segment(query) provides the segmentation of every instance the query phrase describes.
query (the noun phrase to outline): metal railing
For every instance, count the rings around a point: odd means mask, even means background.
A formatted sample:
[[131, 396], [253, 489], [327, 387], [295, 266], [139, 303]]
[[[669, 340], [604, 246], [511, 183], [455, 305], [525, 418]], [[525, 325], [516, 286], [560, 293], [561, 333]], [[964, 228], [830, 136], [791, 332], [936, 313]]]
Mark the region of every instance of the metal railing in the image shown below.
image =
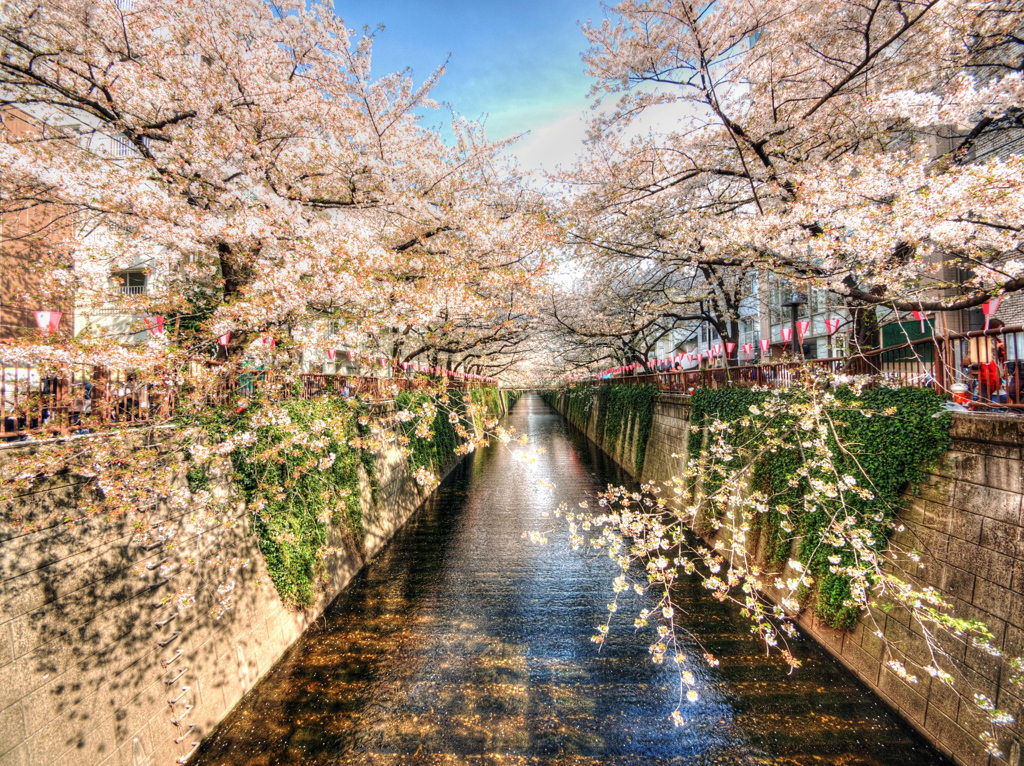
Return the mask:
[[717, 358], [712, 365], [694, 369], [673, 369], [599, 378], [596, 384], [653, 385], [666, 392], [691, 393], [699, 388], [746, 387], [782, 388], [792, 386], [815, 371], [836, 375], [869, 376], [868, 386], [887, 385], [932, 388], [976, 410], [1024, 410], [1024, 327], [1015, 326], [926, 338], [841, 358], [798, 360], [791, 359], [753, 363]]
[[[218, 375], [205, 385], [198, 385], [194, 376], [177, 377], [156, 373], [146, 378], [129, 371], [82, 365], [63, 365], [55, 371], [41, 372], [39, 367], [0, 363], [0, 401], [3, 409], [0, 424], [0, 442], [18, 441], [26, 438], [91, 433], [104, 429], [167, 422], [182, 411], [183, 406], [215, 406], [239, 403], [243, 399], [256, 398], [273, 401], [308, 400], [329, 396], [357, 396], [370, 403], [392, 400], [400, 392], [424, 389], [432, 383], [425, 377], [370, 377], [313, 373], [294, 375], [257, 371]], [[477, 384], [473, 381], [448, 379], [448, 390], [461, 391]]]

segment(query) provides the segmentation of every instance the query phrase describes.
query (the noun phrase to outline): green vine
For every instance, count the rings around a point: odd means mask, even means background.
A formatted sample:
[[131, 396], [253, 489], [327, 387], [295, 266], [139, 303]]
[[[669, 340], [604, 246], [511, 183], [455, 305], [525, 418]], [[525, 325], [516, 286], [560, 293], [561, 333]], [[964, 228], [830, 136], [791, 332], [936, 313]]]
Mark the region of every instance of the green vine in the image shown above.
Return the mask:
[[542, 399], [565, 415], [568, 420], [576, 426], [585, 431], [588, 426], [597, 390], [593, 385], [580, 384], [564, 389], [541, 391]]
[[[418, 469], [425, 468], [440, 476], [455, 461], [457, 448], [466, 441], [457, 433], [457, 424], [468, 432], [482, 433], [484, 429], [483, 418], [497, 419], [507, 412], [519, 394], [491, 386], [471, 388], [467, 397], [457, 395], [444, 395], [436, 400], [428, 393], [402, 392], [395, 398], [397, 409], [418, 412], [426, 405], [436, 406], [436, 414], [431, 422], [428, 436], [416, 435], [417, 424], [412, 421], [402, 424], [403, 435], [408, 439], [408, 459], [410, 470], [415, 473]], [[469, 403], [478, 405], [476, 413], [471, 417], [467, 405], [467, 398]]]
[[[810, 512], [804, 502], [814, 478], [803, 471], [796, 419], [788, 417], [770, 424], [776, 433], [792, 433], [792, 446], [759, 455], [752, 466], [751, 487], [773, 499], [768, 511], [757, 516], [756, 527], [762, 536], [764, 556], [771, 565], [780, 566], [793, 555], [794, 540], [798, 540], [796, 556], [816, 578], [815, 611], [820, 618], [834, 628], [847, 629], [854, 625], [858, 611], [851, 605], [850, 577], [833, 573], [835, 550], [821, 542], [832, 515], [840, 510], [857, 516], [858, 525], [870, 530], [873, 549], [881, 550], [886, 546], [903, 491], [924, 479], [924, 469], [948, 451], [950, 416], [943, 411], [941, 398], [930, 389], [880, 388], [858, 392], [845, 388], [836, 391], [836, 403], [829, 413], [832, 425], [828, 445], [837, 472], [851, 475], [872, 491], [868, 496], [846, 494], [832, 503], [815, 504]], [[704, 430], [716, 420], [732, 424], [732, 429], [714, 437], [730, 439], [733, 444], [745, 443], [762, 424], [750, 419], [751, 407], [761, 404], [769, 394], [745, 389], [701, 389], [691, 397], [690, 458], [697, 458], [707, 446]], [[722, 481], [702, 474], [704, 496], [710, 495]], [[853, 564], [852, 551], [839, 552], [841, 567]], [[792, 397], [808, 396], [808, 392], [797, 390], [782, 395]]]
[[587, 384], [580, 384], [564, 389], [542, 392], [542, 398], [564, 414], [570, 422], [584, 430], [588, 427], [593, 409], [597, 407], [596, 435], [609, 450], [613, 447], [631, 422], [635, 422], [636, 438], [634, 465], [638, 475], [642, 470], [653, 422], [654, 405], [658, 394], [656, 386], [629, 386], [613, 385], [595, 386]]
[[616, 443], [631, 420], [635, 421], [636, 437], [634, 460], [637, 476], [641, 473], [646, 454], [647, 442], [651, 432], [653, 421], [654, 404], [659, 390], [654, 386], [606, 386], [607, 392], [607, 410], [604, 436], [605, 444], [610, 446]]
[[[315, 602], [317, 581], [325, 575], [328, 521], [339, 521], [357, 547], [364, 537], [359, 470], [362, 466], [372, 488], [377, 486], [373, 452], [360, 448], [364, 429], [358, 419], [366, 414], [364, 406], [354, 399], [325, 398], [312, 401], [292, 401], [271, 407], [254, 402], [241, 413], [226, 414], [209, 419], [204, 425], [212, 445], [234, 439], [236, 446], [230, 454], [234, 482], [253, 517], [253, 527], [270, 576], [283, 601], [294, 606], [309, 606]], [[204, 488], [205, 475], [194, 466], [187, 475], [191, 487]]]
[[[379, 500], [380, 488], [368, 408], [355, 398], [326, 397], [315, 400], [295, 400], [273, 406], [256, 401], [238, 409], [231, 407], [198, 423], [205, 433], [200, 442], [209, 445], [235, 445], [229, 452], [235, 485], [252, 515], [254, 532], [272, 580], [283, 601], [301, 608], [315, 603], [317, 582], [325, 576], [324, 558], [328, 553], [328, 522], [339, 520], [353, 547], [360, 547], [365, 535], [360, 485], [362, 474], [368, 482], [373, 501]], [[479, 412], [470, 420], [463, 397], [444, 397], [431, 423], [429, 438], [415, 436], [413, 423], [408, 425], [411, 470], [424, 466], [439, 472], [450, 464], [461, 440], [448, 414], [454, 411], [457, 423], [468, 430], [483, 427], [483, 417], [497, 417], [507, 411], [517, 394], [490, 387], [472, 389], [468, 400], [479, 405]], [[204, 460], [192, 460], [185, 475], [189, 488], [194, 493], [210, 489]], [[397, 399], [398, 408], [415, 409], [433, 400], [429, 394], [402, 394]]]

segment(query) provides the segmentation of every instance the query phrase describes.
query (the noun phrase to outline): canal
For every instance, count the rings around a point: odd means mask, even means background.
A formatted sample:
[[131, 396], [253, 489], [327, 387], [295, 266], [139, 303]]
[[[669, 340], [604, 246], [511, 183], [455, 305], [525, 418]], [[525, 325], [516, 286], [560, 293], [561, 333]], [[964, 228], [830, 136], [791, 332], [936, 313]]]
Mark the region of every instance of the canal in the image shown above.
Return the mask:
[[[519, 400], [510, 417], [511, 424], [547, 450], [539, 463], [524, 465], [499, 446], [475, 453], [453, 472], [434, 496], [203, 744], [191, 762], [206, 766], [292, 764], [497, 764], [648, 765], [931, 765], [948, 763], [809, 638], [791, 646], [805, 665], [790, 676], [784, 663], [765, 652], [735, 608], [715, 601], [697, 583], [682, 586], [678, 599], [693, 633], [719, 657], [720, 666], [702, 671], [699, 701], [682, 705], [686, 726], [676, 727], [668, 718], [679, 698], [678, 679], [671, 667], [654, 665], [647, 659], [654, 629], [634, 634], [631, 615], [644, 604], [642, 595], [620, 603], [621, 623], [601, 651], [589, 640], [607, 612], [613, 565], [606, 559], [567, 551], [565, 532], [549, 514], [561, 499], [571, 507], [608, 483], [627, 481], [597, 449], [534, 394]], [[537, 547], [521, 537], [524, 530], [547, 530], [549, 544]], [[554, 492], [541, 486], [540, 478], [554, 482]]]

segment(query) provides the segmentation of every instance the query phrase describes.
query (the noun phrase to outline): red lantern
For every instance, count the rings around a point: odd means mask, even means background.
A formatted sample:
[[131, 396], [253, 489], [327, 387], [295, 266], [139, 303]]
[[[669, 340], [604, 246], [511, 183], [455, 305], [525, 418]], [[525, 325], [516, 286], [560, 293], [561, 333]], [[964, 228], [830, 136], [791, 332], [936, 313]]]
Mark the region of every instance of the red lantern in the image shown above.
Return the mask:
[[836, 318], [834, 319], [826, 319], [825, 323], [827, 331], [830, 336], [834, 334], [838, 330], [840, 323], [840, 319]]
[[781, 336], [783, 342], [787, 344], [790, 343], [792, 335], [792, 328], [784, 328], [780, 330]]
[[726, 356], [729, 357], [731, 356], [737, 344], [730, 342], [726, 342], [725, 344]]
[[222, 346], [227, 347], [230, 341], [231, 335], [230, 332], [223, 335], [218, 338], [218, 344]]
[[327, 350], [327, 354], [329, 361], [334, 362], [336, 356], [337, 350], [332, 348]]
[[797, 330], [800, 342], [802, 343], [806, 335], [810, 325], [810, 322], [806, 320], [802, 320], [797, 322]]

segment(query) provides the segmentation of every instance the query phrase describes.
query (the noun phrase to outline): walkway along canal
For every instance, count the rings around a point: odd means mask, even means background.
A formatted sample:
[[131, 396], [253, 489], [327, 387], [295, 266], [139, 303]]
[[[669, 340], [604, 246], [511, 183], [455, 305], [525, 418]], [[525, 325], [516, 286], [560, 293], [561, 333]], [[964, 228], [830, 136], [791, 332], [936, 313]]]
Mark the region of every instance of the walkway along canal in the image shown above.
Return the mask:
[[[630, 623], [644, 596], [619, 601], [622, 620], [601, 651], [589, 639], [607, 612], [612, 562], [567, 550], [565, 529], [548, 515], [562, 499], [572, 507], [605, 484], [627, 480], [596, 448], [535, 395], [527, 395], [514, 408], [510, 422], [547, 450], [538, 464], [523, 464], [498, 445], [473, 455], [454, 471], [434, 496], [198, 750], [191, 762], [205, 766], [292, 764], [662, 764], [904, 766], [948, 763], [813, 641], [797, 639], [792, 648], [805, 665], [790, 676], [783, 661], [767, 655], [735, 608], [716, 602], [697, 582], [684, 586], [678, 602], [686, 608], [689, 628], [721, 659], [720, 667], [704, 670], [699, 701], [681, 706], [686, 725], [676, 728], [668, 718], [679, 698], [678, 680], [671, 667], [652, 665], [647, 656], [654, 628], [635, 634]], [[521, 537], [526, 530], [547, 530], [550, 543], [537, 547]], [[554, 493], [541, 487], [539, 478], [556, 483]]]

